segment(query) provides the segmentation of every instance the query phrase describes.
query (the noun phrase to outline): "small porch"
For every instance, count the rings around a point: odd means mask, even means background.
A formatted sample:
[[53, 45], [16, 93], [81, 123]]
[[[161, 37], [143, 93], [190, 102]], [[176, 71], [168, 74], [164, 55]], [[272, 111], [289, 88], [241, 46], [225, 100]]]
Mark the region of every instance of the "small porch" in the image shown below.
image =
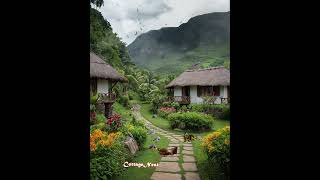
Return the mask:
[[209, 101], [209, 103], [216, 104], [229, 104], [230, 102], [229, 90], [229, 86], [184, 86], [182, 87], [176, 86], [174, 87], [169, 89], [169, 97], [165, 100], [168, 102], [177, 102], [182, 105], [186, 105], [192, 103], [198, 103], [196, 104], [202, 103], [205, 101]]

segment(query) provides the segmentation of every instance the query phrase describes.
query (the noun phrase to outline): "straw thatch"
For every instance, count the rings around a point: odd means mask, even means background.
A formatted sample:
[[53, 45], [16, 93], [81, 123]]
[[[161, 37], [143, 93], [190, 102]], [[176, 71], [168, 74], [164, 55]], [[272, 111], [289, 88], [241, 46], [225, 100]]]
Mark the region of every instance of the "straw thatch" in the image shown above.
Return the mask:
[[90, 77], [93, 78], [106, 79], [114, 81], [125, 82], [129, 81], [124, 77], [124, 76], [119, 73], [97, 55], [91, 52], [90, 55]]
[[180, 75], [167, 85], [166, 88], [168, 88], [176, 86], [197, 86], [195, 85], [202, 86], [226, 86], [230, 85], [230, 72], [226, 69], [225, 68], [220, 66], [221, 67], [215, 67], [203, 69], [193, 70], [187, 70]]

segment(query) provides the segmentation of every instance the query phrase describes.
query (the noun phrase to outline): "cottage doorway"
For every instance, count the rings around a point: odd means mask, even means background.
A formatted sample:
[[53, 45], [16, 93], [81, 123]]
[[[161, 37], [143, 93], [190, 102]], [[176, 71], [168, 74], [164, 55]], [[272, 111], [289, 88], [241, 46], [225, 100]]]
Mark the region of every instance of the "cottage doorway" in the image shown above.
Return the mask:
[[189, 97], [190, 95], [190, 87], [188, 86], [184, 86], [186, 87], [182, 87], [182, 96], [185, 96]]

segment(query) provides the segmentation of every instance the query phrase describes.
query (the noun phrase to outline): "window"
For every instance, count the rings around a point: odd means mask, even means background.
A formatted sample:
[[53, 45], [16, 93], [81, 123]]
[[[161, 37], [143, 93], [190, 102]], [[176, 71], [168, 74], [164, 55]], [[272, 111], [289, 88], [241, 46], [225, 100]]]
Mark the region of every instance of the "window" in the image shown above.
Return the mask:
[[197, 86], [197, 95], [198, 97], [205, 96], [212, 96], [212, 95], [216, 96], [220, 96], [220, 87], [218, 86]]
[[90, 91], [94, 93], [95, 95], [97, 92], [97, 79], [90, 79]]
[[215, 96], [220, 96], [220, 86], [213, 86], [214, 97]]

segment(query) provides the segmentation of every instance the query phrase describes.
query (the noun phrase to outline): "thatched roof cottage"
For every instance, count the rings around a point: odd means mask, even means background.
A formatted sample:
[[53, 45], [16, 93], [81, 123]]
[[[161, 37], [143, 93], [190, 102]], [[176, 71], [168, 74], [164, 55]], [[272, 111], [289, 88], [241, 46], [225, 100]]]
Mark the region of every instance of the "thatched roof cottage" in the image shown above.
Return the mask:
[[111, 84], [115, 82], [127, 82], [128, 80], [114, 69], [101, 58], [97, 55], [91, 51], [90, 56], [90, 90], [95, 93], [108, 93], [110, 92]]
[[115, 94], [112, 93], [111, 90], [113, 84], [119, 82], [127, 82], [128, 80], [114, 69], [101, 58], [92, 52], [90, 54], [90, 91], [95, 94], [98, 93], [100, 96], [100, 100], [97, 106], [97, 110], [102, 113], [104, 113], [106, 117], [110, 117], [112, 113], [112, 105], [114, 102], [116, 98]]
[[213, 67], [204, 69], [192, 70], [187, 70], [180, 75], [167, 85], [166, 88], [173, 90], [173, 95], [172, 100], [179, 102], [183, 104], [196, 103], [203, 103], [203, 96], [212, 96], [216, 97], [215, 103], [219, 103], [226, 102], [229, 98], [230, 73], [228, 70], [221, 66], [217, 67]]

